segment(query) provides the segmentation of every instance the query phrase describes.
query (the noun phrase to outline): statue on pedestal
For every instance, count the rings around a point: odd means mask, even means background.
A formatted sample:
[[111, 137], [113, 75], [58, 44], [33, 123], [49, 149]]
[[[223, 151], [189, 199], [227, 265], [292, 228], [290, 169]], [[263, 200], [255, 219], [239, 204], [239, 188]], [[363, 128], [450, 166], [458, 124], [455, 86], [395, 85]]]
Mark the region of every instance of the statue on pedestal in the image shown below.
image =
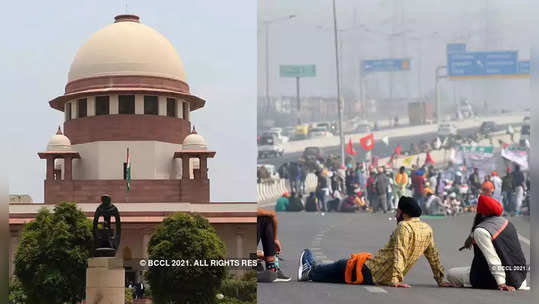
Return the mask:
[[[119, 246], [121, 237], [121, 222], [119, 212], [116, 206], [112, 204], [110, 195], [101, 195], [101, 203], [95, 211], [93, 223], [93, 231], [95, 248], [94, 257], [114, 257]], [[111, 217], [114, 217], [115, 221], [115, 229], [112, 231], [111, 224]], [[104, 220], [102, 227], [99, 223], [99, 218], [102, 216]]]

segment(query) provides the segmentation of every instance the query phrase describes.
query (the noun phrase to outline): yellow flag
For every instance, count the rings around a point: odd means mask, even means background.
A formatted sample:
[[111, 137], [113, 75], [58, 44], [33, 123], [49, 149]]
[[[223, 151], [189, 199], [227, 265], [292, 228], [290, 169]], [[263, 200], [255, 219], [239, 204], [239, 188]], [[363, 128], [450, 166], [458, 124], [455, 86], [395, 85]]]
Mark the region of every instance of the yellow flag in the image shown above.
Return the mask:
[[410, 165], [413, 160], [413, 156], [414, 158], [413, 154], [412, 156], [410, 156], [406, 158], [403, 160], [403, 164], [407, 166]]

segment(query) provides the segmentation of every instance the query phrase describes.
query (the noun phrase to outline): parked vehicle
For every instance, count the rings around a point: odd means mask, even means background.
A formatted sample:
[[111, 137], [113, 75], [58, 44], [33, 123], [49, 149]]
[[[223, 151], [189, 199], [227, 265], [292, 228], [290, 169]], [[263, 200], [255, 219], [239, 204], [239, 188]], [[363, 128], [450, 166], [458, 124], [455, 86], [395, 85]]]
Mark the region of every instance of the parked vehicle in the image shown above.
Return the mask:
[[294, 139], [297, 140], [301, 140], [308, 139], [309, 135], [309, 125], [307, 124], [300, 124], [302, 125], [297, 125], [295, 128], [295, 134]]
[[446, 122], [445, 123], [441, 123], [439, 126], [438, 132], [438, 136], [443, 137], [456, 136], [458, 132], [456, 125], [452, 123]]
[[284, 149], [283, 144], [275, 133], [264, 133], [260, 138], [258, 149], [258, 158], [274, 157], [281, 156], [284, 154]]
[[315, 127], [310, 130], [310, 137], [313, 138], [321, 138], [331, 136], [333, 135], [324, 127]]
[[363, 122], [359, 122], [356, 127], [355, 130], [357, 133], [367, 133], [371, 132], [371, 127], [369, 123], [365, 121], [361, 121]]
[[493, 121], [484, 121], [481, 125], [479, 129], [479, 133], [482, 135], [488, 135], [493, 132], [497, 131], [497, 127], [495, 122]]

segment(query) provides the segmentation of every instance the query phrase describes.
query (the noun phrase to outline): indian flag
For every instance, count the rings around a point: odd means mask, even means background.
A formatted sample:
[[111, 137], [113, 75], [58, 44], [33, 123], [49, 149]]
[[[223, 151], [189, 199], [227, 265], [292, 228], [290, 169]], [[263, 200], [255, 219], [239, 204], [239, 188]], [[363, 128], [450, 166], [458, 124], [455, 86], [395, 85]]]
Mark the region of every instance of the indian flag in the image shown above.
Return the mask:
[[127, 162], [126, 169], [126, 173], [127, 187], [127, 191], [131, 190], [130, 189], [131, 171], [131, 163], [130, 159], [129, 148], [127, 148], [127, 159], [126, 164]]

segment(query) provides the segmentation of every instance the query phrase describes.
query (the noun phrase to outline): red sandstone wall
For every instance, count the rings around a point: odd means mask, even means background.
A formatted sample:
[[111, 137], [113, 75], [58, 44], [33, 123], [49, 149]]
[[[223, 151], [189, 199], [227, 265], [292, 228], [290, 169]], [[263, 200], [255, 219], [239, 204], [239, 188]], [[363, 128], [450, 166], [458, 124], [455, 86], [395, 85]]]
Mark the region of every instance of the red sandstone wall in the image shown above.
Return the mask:
[[131, 189], [127, 195], [125, 180], [85, 180], [63, 181], [44, 181], [45, 203], [53, 204], [63, 201], [73, 201], [81, 203], [99, 203], [101, 194], [111, 194], [113, 202], [123, 203], [124, 202], [137, 203], [160, 202], [209, 202], [209, 180], [202, 181], [162, 180], [131, 180]]
[[179, 144], [183, 143], [184, 138], [190, 134], [190, 122], [184, 119], [153, 115], [135, 115], [118, 114], [114, 115], [101, 115], [75, 119], [64, 122], [64, 133], [70, 140], [72, 144], [78, 144], [97, 141], [109, 141], [122, 140], [126, 141], [135, 140], [153, 140]]

